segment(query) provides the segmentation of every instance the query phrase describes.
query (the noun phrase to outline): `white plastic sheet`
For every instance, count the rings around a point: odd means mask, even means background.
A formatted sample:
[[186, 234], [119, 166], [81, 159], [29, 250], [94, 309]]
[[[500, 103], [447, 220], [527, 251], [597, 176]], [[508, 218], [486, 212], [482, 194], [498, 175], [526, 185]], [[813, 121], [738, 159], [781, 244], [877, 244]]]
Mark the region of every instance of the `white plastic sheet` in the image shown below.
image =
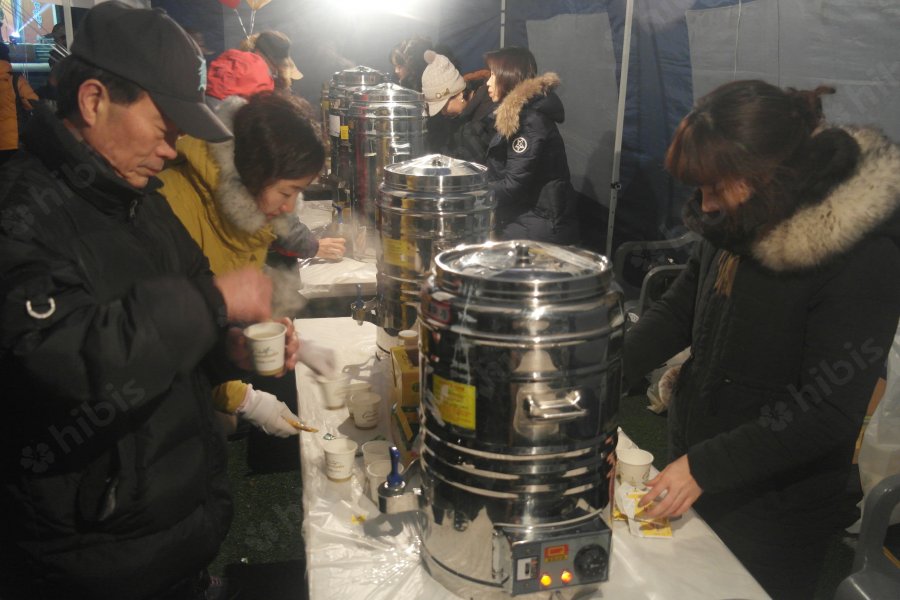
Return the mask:
[[[302, 420], [320, 429], [320, 433], [300, 435], [303, 490], [304, 529], [310, 596], [313, 600], [339, 598], [383, 600], [406, 599], [452, 600], [458, 598], [428, 576], [419, 558], [422, 529], [416, 514], [386, 517], [379, 514], [375, 505], [364, 495], [362, 457], [357, 458], [354, 475], [348, 483], [328, 482], [323, 473], [323, 452], [320, 444], [323, 434], [345, 435], [361, 443], [381, 434], [387, 436], [387, 401], [383, 402], [380, 425], [376, 430], [363, 431], [355, 428], [346, 409], [325, 410], [320, 391], [304, 366], [298, 367], [299, 409]], [[613, 523], [613, 550], [610, 579], [588, 598], [642, 599], [767, 598], [766, 594], [704, 522], [691, 511], [684, 518], [673, 521], [673, 539], [642, 539], [630, 536], [625, 523]], [[295, 322], [300, 335], [335, 350], [338, 362], [352, 379], [368, 381], [386, 398], [389, 365], [375, 360], [375, 327], [368, 323], [359, 326], [349, 318], [300, 319]]]

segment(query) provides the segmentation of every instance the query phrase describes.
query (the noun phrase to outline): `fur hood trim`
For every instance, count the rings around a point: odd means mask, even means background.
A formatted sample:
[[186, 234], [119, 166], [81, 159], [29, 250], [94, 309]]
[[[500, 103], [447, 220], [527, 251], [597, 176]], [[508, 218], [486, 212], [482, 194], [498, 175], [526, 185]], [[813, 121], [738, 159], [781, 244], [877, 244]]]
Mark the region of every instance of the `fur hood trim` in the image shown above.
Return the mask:
[[869, 234], [880, 227], [893, 216], [900, 204], [900, 149], [877, 130], [844, 128], [856, 141], [860, 148], [859, 162], [852, 175], [833, 189], [822, 201], [799, 210], [790, 218], [776, 226], [753, 245], [752, 255], [766, 267], [778, 271], [798, 270], [819, 266], [847, 252]]
[[[234, 161], [234, 139], [219, 143], [209, 143], [210, 152], [219, 169], [219, 181], [215, 193], [215, 201], [228, 222], [247, 234], [254, 235], [270, 224], [276, 235], [285, 236], [290, 232], [290, 219], [293, 215], [281, 215], [271, 220], [258, 208], [255, 198], [243, 184], [237, 171]], [[217, 115], [229, 130], [233, 131], [234, 119], [237, 111], [248, 102], [237, 95], [225, 99], [216, 111]], [[303, 200], [302, 193], [297, 202], [298, 208]]]
[[542, 75], [520, 82], [501, 102], [496, 112], [495, 125], [498, 132], [503, 136], [508, 139], [520, 129], [520, 114], [523, 107], [531, 100], [540, 95], [546, 96], [549, 92], [560, 85], [560, 79], [556, 73], [549, 72]]

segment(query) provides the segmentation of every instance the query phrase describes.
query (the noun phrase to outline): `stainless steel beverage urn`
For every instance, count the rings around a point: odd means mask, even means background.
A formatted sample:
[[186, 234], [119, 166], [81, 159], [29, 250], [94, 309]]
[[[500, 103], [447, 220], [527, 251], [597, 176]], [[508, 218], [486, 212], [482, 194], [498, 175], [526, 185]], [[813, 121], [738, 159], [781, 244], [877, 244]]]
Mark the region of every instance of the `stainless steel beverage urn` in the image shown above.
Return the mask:
[[377, 202], [378, 239], [377, 250], [377, 296], [372, 306], [375, 312], [369, 316], [379, 327], [377, 337], [379, 348], [386, 350], [396, 344], [395, 337], [398, 331], [415, 327], [421, 286], [429, 275], [433, 259], [439, 252], [463, 244], [481, 243], [488, 240], [492, 229], [495, 201], [487, 186], [487, 174], [484, 166], [440, 155], [429, 155], [386, 166]]
[[[370, 87], [363, 88], [353, 93], [348, 113], [350, 128], [349, 134], [353, 153], [351, 200], [355, 225], [368, 227], [373, 232], [376, 224], [375, 202], [385, 166], [421, 156], [425, 153], [425, 139], [427, 110], [423, 94], [391, 83], [383, 83]], [[369, 239], [373, 242], [377, 239], [373, 234]]]
[[621, 294], [613, 287], [611, 266], [605, 257], [589, 252], [528, 240], [456, 247], [439, 254], [420, 298], [421, 456], [425, 521], [422, 556], [430, 573], [448, 589], [466, 598], [499, 598], [535, 594], [541, 598], [574, 595], [607, 579], [612, 533], [599, 514], [608, 502], [609, 457], [614, 451], [622, 357], [623, 311]]
[[379, 84], [388, 80], [387, 74], [365, 66], [359, 66], [334, 73], [328, 90], [327, 105], [327, 119], [329, 139], [331, 148], [331, 173], [332, 183], [345, 192], [345, 201], [349, 202], [349, 186], [352, 179], [352, 150], [350, 146], [348, 112], [352, 93], [365, 87]]

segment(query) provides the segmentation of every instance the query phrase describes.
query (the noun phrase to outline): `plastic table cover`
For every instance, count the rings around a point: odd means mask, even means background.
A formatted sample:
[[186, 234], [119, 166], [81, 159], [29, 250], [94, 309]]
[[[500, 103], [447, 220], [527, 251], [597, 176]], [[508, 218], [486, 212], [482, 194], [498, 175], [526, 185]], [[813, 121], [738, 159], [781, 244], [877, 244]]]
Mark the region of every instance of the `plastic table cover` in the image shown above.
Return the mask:
[[345, 257], [338, 261], [318, 261], [300, 267], [301, 287], [300, 294], [308, 299], [328, 297], [338, 297], [356, 295], [356, 284], [362, 285], [361, 290], [364, 296], [375, 295], [377, 265]]
[[[356, 294], [356, 284], [362, 285], [362, 294], [370, 296], [375, 294], [377, 268], [375, 264], [345, 257], [339, 261], [327, 261], [323, 260], [301, 261], [300, 275], [301, 281], [300, 294], [307, 299], [350, 296]], [[299, 205], [298, 216], [304, 224], [320, 236], [324, 236], [322, 232], [332, 221], [332, 201], [305, 201]]]
[[[422, 533], [417, 514], [383, 516], [364, 493], [365, 480], [360, 452], [350, 481], [335, 483], [324, 477], [322, 441], [324, 435], [347, 436], [361, 444], [380, 435], [389, 439], [389, 362], [376, 360], [375, 327], [369, 323], [360, 325], [348, 318], [297, 319], [296, 326], [300, 335], [335, 351], [338, 365], [355, 381], [371, 382], [373, 390], [383, 395], [379, 424], [374, 430], [356, 429], [346, 407], [332, 410], [325, 409], [321, 391], [306, 367], [299, 364], [297, 374], [300, 419], [321, 430], [317, 433], [300, 433], [303, 492], [303, 533], [305, 540], [310, 598], [314, 600], [338, 598], [386, 600], [419, 598], [437, 600], [459, 598], [431, 578], [420, 561], [419, 551]], [[584, 598], [670, 599], [731, 598], [755, 599], [769, 597], [694, 510], [684, 516], [672, 522], [674, 536], [670, 539], [642, 539], [631, 536], [625, 523], [613, 522], [613, 549], [609, 580]]]

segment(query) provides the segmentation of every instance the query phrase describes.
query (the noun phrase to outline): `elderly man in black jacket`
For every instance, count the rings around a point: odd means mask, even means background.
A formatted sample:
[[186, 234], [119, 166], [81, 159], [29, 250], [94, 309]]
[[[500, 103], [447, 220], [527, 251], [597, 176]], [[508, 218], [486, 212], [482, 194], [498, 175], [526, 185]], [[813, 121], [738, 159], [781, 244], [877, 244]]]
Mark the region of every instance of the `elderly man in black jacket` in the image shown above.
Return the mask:
[[[200, 364], [215, 350], [235, 356], [227, 323], [268, 319], [272, 284], [254, 269], [213, 279], [205, 258], [156, 190], [164, 161], [175, 156], [174, 142], [180, 131], [218, 142], [231, 135], [204, 105], [205, 63], [193, 41], [163, 13], [107, 2], [85, 15], [70, 56], [60, 64], [59, 117], [40, 110], [25, 133], [24, 149], [0, 171], [0, 375], [4, 384], [5, 414], [0, 425], [3, 465], [0, 481], [0, 598], [23, 598], [203, 598], [205, 565], [214, 557], [231, 521], [231, 503], [226, 483], [224, 442], [213, 420], [209, 380]], [[293, 365], [296, 342], [288, 348], [288, 365]]]

